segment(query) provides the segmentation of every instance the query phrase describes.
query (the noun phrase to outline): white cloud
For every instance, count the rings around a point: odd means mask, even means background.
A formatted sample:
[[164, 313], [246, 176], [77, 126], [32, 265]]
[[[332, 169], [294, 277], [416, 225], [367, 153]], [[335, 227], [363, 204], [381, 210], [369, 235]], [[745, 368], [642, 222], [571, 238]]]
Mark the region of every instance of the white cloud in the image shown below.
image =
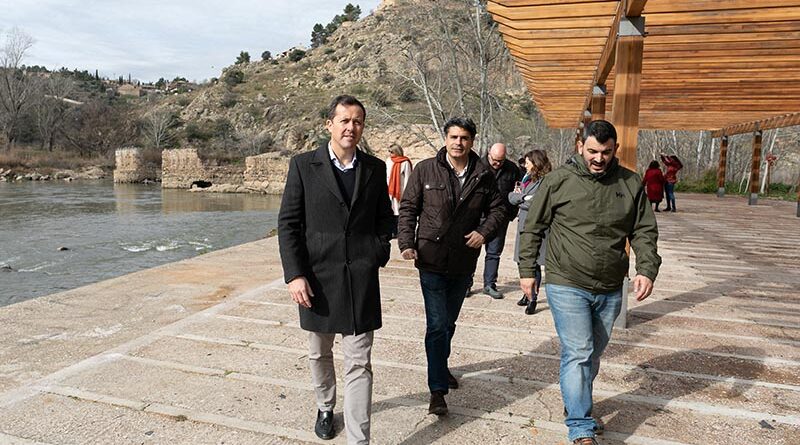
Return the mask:
[[217, 0], [174, 1], [141, 0], [134, 2], [83, 0], [40, 0], [34, 1], [0, 0], [0, 32], [17, 25], [37, 40], [24, 63], [30, 65], [42, 65], [52, 68], [66, 67], [100, 71], [101, 75], [112, 77], [124, 75], [147, 81], [178, 76], [199, 80], [218, 76], [222, 68], [231, 64], [242, 49], [248, 52], [255, 61], [265, 49], [275, 54], [296, 45], [308, 45], [311, 29], [315, 23], [327, 23], [349, 3], [360, 5], [364, 17], [379, 4], [381, 0], [227, 0], [221, 3]]

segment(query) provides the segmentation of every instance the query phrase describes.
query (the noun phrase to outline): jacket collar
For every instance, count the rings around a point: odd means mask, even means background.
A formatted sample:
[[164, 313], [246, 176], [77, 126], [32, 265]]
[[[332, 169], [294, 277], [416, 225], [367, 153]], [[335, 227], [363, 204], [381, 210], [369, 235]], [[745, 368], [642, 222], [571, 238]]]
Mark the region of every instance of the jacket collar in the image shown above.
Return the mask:
[[[473, 176], [473, 174], [481, 174], [488, 168], [481, 161], [479, 156], [475, 152], [471, 150], [468, 156], [467, 179]], [[442, 147], [436, 154], [436, 160], [449, 171], [452, 170], [446, 157], [447, 155], [447, 151], [446, 147]]]
[[567, 161], [567, 165], [577, 174], [580, 176], [590, 177], [596, 179], [601, 179], [608, 175], [613, 174], [619, 167], [619, 162], [617, 157], [615, 156], [611, 159], [606, 170], [599, 174], [591, 173], [586, 165], [585, 161], [580, 153], [576, 153]]

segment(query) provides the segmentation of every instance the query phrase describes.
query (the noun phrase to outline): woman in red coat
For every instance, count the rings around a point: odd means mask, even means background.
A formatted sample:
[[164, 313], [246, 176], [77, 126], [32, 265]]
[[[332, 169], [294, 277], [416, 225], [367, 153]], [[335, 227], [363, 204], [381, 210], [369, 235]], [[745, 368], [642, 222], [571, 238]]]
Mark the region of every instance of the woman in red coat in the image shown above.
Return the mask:
[[658, 206], [663, 199], [665, 179], [660, 169], [659, 162], [654, 160], [650, 164], [644, 176], [643, 181], [645, 186], [648, 199], [654, 206], [654, 212], [660, 212]]

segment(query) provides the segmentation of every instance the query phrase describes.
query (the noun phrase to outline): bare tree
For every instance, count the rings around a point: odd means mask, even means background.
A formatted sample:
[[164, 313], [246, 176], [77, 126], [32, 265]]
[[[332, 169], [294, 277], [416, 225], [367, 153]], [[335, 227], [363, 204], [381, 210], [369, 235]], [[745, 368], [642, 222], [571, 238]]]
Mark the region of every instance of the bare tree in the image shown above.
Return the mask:
[[148, 112], [144, 117], [144, 121], [143, 134], [149, 146], [153, 147], [157, 150], [161, 150], [163, 146], [172, 141], [174, 137], [172, 130], [176, 123], [176, 119], [173, 112], [165, 108], [156, 108]]
[[254, 127], [238, 131], [235, 138], [239, 141], [239, 150], [241, 155], [246, 156], [252, 156], [261, 154], [274, 146], [275, 141], [273, 136], [268, 131]]
[[21, 63], [27, 51], [32, 47], [34, 40], [30, 35], [18, 28], [14, 27], [6, 34], [0, 55], [0, 127], [4, 133], [8, 149], [13, 145], [22, 115], [31, 104], [33, 91], [31, 78], [21, 69]]
[[41, 147], [52, 151], [55, 138], [62, 129], [69, 108], [74, 101], [69, 101], [68, 96], [74, 92], [74, 81], [58, 74], [52, 74], [51, 76], [38, 82], [39, 87], [35, 88], [41, 92], [37, 96], [34, 106], [36, 126], [41, 138]]

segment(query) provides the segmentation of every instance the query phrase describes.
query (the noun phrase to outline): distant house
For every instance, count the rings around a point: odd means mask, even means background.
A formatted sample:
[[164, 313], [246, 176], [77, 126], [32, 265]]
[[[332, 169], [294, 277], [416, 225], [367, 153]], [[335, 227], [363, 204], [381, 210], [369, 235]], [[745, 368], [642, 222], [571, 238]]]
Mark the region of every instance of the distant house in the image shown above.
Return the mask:
[[117, 89], [117, 93], [122, 96], [126, 96], [139, 97], [143, 96], [145, 93], [140, 86], [135, 85], [131, 84], [122, 84]]

